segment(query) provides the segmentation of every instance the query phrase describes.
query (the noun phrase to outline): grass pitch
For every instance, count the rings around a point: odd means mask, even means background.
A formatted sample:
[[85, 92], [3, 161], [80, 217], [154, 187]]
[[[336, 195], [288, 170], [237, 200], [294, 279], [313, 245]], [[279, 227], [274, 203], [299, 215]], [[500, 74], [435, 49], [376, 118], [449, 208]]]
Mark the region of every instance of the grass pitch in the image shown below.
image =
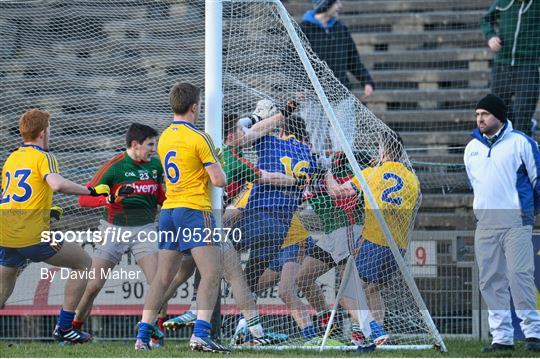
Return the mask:
[[[133, 348], [134, 342], [94, 342], [89, 344], [63, 347], [53, 342], [28, 342], [0, 341], [0, 357], [111, 357], [115, 358], [132, 357], [138, 358], [167, 357], [222, 357], [222, 355], [205, 353], [191, 352], [186, 342], [168, 342], [166, 347], [148, 352], [136, 352]], [[443, 353], [433, 350], [408, 351], [402, 350], [394, 351], [380, 350], [370, 353], [364, 353], [333, 351], [326, 351], [321, 353], [311, 350], [274, 351], [270, 350], [244, 350], [234, 352], [227, 357], [344, 357], [399, 357], [410, 358], [427, 357], [444, 358], [467, 357], [539, 357], [539, 353], [525, 351], [523, 342], [517, 343], [515, 351], [507, 353], [485, 354], [480, 352], [480, 348], [488, 344], [476, 341], [458, 340], [447, 340], [448, 353]]]

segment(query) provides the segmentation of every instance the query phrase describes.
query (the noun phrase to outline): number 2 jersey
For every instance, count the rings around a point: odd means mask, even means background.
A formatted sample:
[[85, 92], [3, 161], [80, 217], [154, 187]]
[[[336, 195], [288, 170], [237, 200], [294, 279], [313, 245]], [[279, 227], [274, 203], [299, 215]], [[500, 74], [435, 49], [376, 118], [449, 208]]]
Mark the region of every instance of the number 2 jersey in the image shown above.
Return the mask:
[[2, 195], [0, 207], [0, 246], [12, 248], [20, 248], [29, 246], [39, 243], [41, 238], [41, 232], [49, 230], [50, 226], [50, 209], [52, 205], [53, 192], [46, 180], [47, 175], [60, 172], [58, 162], [54, 156], [38, 146], [32, 145], [23, 145], [8, 156], [2, 169]]
[[[258, 157], [257, 164], [257, 168], [270, 172], [276, 172], [293, 176], [293, 172], [296, 176], [303, 175], [312, 176], [316, 166], [308, 145], [298, 141], [293, 135], [281, 137], [272, 135], [267, 135], [256, 141], [255, 148]], [[267, 184], [254, 183], [250, 192], [248, 201], [246, 207], [248, 209], [257, 209], [264, 208], [289, 212], [294, 212], [302, 200], [302, 196], [303, 190], [295, 186], [286, 187]]]
[[[400, 248], [406, 248], [408, 244], [408, 234], [418, 203], [420, 191], [420, 185], [416, 175], [399, 162], [384, 162], [378, 166], [366, 168], [362, 172], [373, 195], [396, 242]], [[365, 215], [365, 221], [362, 235], [366, 240], [379, 245], [389, 247], [386, 238], [376, 218], [375, 214], [364, 195]], [[351, 181], [356, 187], [358, 191], [362, 191], [357, 177], [354, 177]]]
[[163, 170], [161, 164], [156, 157], [147, 162], [134, 160], [124, 151], [114, 157], [100, 168], [88, 185], [92, 187], [103, 183], [110, 187], [111, 193], [115, 193], [120, 186], [129, 185], [134, 188], [134, 193], [122, 199], [120, 203], [106, 204], [106, 197], [79, 196], [79, 205], [87, 207], [94, 207], [106, 205], [104, 215], [104, 219], [109, 223], [120, 226], [140, 226], [154, 222], [157, 211], [157, 205], [163, 203], [164, 195], [162, 186], [163, 176]]

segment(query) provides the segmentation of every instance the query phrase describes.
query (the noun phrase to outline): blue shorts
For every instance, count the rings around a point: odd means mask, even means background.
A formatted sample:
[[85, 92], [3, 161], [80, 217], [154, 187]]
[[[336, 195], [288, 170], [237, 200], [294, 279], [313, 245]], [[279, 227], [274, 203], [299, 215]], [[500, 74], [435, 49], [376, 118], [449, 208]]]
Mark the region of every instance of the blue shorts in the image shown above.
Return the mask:
[[169, 209], [162, 209], [160, 214], [159, 223], [159, 249], [175, 250], [181, 252], [185, 252], [197, 247], [220, 244], [213, 241], [213, 231], [215, 224], [214, 218], [211, 212], [187, 208], [173, 208]]
[[[356, 264], [360, 277], [366, 282], [382, 284], [389, 280], [394, 272], [398, 271], [398, 265], [389, 247], [382, 246], [373, 243], [365, 239], [361, 246], [360, 251], [356, 259]], [[405, 250], [401, 250], [402, 256], [405, 252]]]
[[311, 236], [309, 236], [303, 241], [299, 243], [291, 245], [287, 247], [280, 250], [277, 256], [270, 263], [268, 269], [276, 272], [280, 272], [285, 264], [289, 262], [301, 263], [302, 259], [310, 253], [315, 244], [315, 243]]
[[9, 248], [0, 246], [0, 266], [19, 268], [24, 267], [27, 260], [31, 260], [33, 262], [41, 262], [45, 261], [58, 253], [62, 246], [62, 242], [60, 241], [53, 245], [47, 242], [41, 242], [30, 246], [19, 248]]
[[242, 240], [235, 245], [238, 250], [250, 248], [250, 257], [255, 259], [271, 261], [279, 251], [288, 232], [293, 214], [291, 211], [280, 211], [264, 209], [251, 209], [244, 211], [242, 218], [238, 221], [236, 226], [240, 229]]

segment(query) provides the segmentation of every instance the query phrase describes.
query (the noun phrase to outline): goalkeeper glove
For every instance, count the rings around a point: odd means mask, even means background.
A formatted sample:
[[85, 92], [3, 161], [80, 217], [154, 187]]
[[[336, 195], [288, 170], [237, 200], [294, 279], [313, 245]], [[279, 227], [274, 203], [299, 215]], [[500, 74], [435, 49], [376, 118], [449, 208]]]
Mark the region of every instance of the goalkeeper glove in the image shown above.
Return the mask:
[[59, 219], [63, 216], [64, 212], [63, 208], [59, 206], [52, 206], [50, 210], [50, 216], [51, 220], [53, 218], [57, 220], [61, 220]]
[[279, 110], [284, 117], [285, 118], [287, 118], [297, 110], [298, 105], [296, 101], [291, 99], [292, 100], [288, 100], [286, 104], [283, 108], [280, 108]]
[[90, 196], [95, 196], [93, 197], [102, 196], [108, 196], [110, 193], [110, 189], [108, 185], [104, 184], [101, 184], [94, 187], [87, 187], [87, 188], [90, 192]]
[[262, 118], [260, 116], [253, 114], [247, 117], [243, 117], [238, 120], [237, 125], [242, 128], [248, 129], [252, 127], [253, 125], [262, 120]]
[[123, 198], [130, 195], [134, 193], [135, 189], [131, 186], [119, 186], [115, 192], [110, 194], [107, 198], [107, 203], [111, 204], [112, 203], [120, 203]]
[[270, 100], [266, 99], [263, 99], [258, 101], [255, 109], [253, 112], [253, 114], [258, 116], [264, 119], [272, 116], [278, 113], [279, 112], [277, 108], [274, 103]]

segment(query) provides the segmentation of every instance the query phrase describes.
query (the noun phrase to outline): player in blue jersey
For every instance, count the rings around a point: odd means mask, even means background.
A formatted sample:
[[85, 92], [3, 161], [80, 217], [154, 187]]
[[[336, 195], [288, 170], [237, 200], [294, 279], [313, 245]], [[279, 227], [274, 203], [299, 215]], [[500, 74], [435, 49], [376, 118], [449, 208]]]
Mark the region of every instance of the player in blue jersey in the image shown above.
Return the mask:
[[245, 194], [247, 201], [243, 211], [243, 216], [237, 223], [237, 227], [241, 230], [242, 240], [238, 245], [239, 249], [250, 249], [250, 258], [245, 269], [246, 277], [252, 292], [257, 292], [259, 278], [270, 262], [277, 254], [287, 234], [292, 217], [302, 200], [303, 185], [312, 174], [315, 168], [315, 164], [309, 146], [303, 141], [308, 138], [303, 118], [291, 114], [285, 121], [279, 135], [267, 135], [259, 139], [254, 146], [258, 156], [257, 167], [265, 171], [282, 173], [296, 178], [296, 183], [286, 187], [269, 184], [254, 183]]

